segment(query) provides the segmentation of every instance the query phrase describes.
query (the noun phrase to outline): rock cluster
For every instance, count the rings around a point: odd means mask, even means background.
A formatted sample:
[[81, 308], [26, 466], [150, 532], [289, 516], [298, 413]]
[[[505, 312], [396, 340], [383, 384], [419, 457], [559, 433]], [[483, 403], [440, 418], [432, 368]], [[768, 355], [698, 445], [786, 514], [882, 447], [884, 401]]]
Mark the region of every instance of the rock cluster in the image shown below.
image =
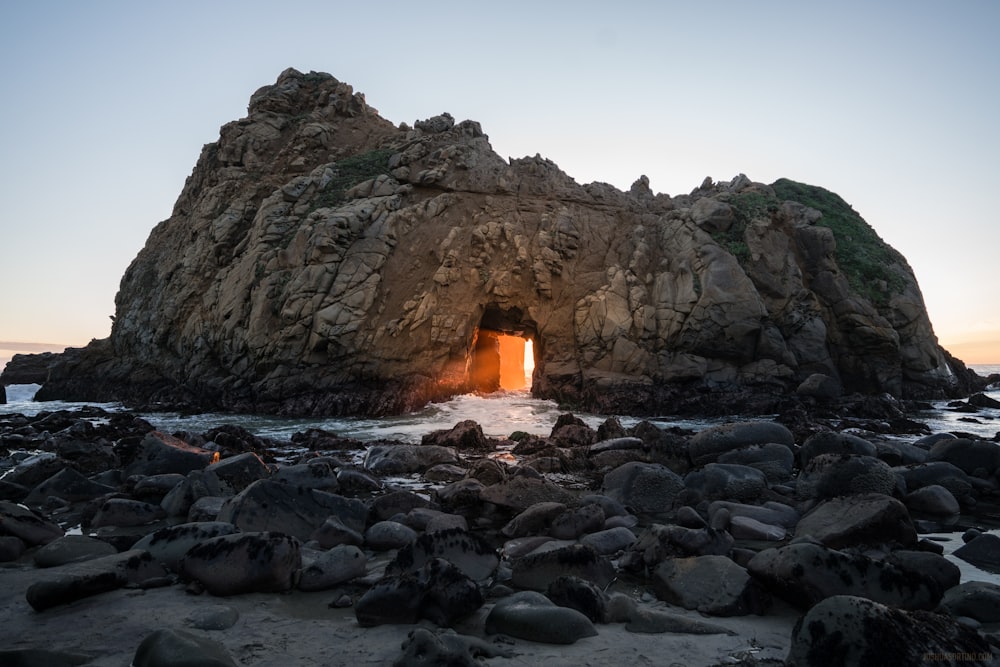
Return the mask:
[[[997, 640], [989, 625], [999, 620], [1000, 586], [966, 580], [937, 543], [919, 536], [995, 501], [1000, 493], [1000, 461], [993, 444], [942, 434], [905, 443], [869, 432], [820, 431], [802, 440], [779, 421], [743, 422], [669, 434], [648, 421], [626, 430], [613, 418], [595, 430], [564, 414], [548, 437], [496, 440], [475, 435], [479, 426], [467, 422], [425, 437], [426, 444], [361, 443], [316, 430], [294, 436], [297, 454], [288, 457], [291, 446], [229, 427], [202, 434], [163, 434], [133, 415], [89, 410], [0, 419], [0, 442], [7, 453], [0, 485], [0, 561], [38, 571], [24, 597], [37, 614], [123, 588], [181, 587], [193, 593], [223, 598], [253, 593], [326, 592], [332, 607], [352, 607], [359, 628], [419, 624], [403, 645], [398, 664], [418, 664], [424, 654], [472, 665], [480, 657], [504, 657], [520, 641], [570, 645], [600, 634], [608, 623], [639, 633], [728, 634], [723, 618], [767, 614], [789, 605], [803, 615], [788, 641], [788, 665], [827, 665], [832, 654], [851, 664], [876, 664], [897, 645], [909, 656], [974, 656], [961, 664], [992, 664]], [[136, 647], [135, 664], [160, 664], [155, 656], [176, 651], [222, 664], [236, 664], [221, 645], [185, 631], [161, 628]], [[987, 565], [991, 535], [972, 530], [956, 556]], [[201, 605], [195, 626], [225, 630], [235, 622], [231, 608]], [[399, 470], [421, 480], [420, 493], [395, 485]], [[397, 451], [406, 466], [375, 471]], [[898, 463], [910, 447], [923, 453], [922, 462]], [[719, 624], [683, 616], [683, 609], [718, 618]], [[744, 463], [718, 462], [743, 451]], [[934, 488], [935, 504], [917, 493]], [[463, 631], [434, 635], [431, 626]]]
[[407, 411], [433, 399], [492, 387], [497, 335], [508, 334], [534, 340], [534, 393], [611, 414], [654, 414], [681, 410], [767, 413], [789, 393], [812, 403], [855, 392], [917, 398], [968, 392], [969, 375], [937, 344], [912, 270], [844, 201], [824, 189], [783, 180], [767, 186], [741, 175], [729, 182], [706, 181], [687, 195], [654, 194], [644, 176], [626, 193], [604, 183], [579, 184], [542, 156], [504, 160], [493, 151], [479, 124], [444, 114], [406, 126], [385, 121], [352, 87], [328, 75], [288, 70], [251, 96], [247, 117], [224, 125], [217, 141], [205, 146], [168, 219], [158, 224], [122, 279], [111, 337], [49, 359], [39, 399], [122, 400], [134, 405], [170, 405], [291, 414], [381, 414]]

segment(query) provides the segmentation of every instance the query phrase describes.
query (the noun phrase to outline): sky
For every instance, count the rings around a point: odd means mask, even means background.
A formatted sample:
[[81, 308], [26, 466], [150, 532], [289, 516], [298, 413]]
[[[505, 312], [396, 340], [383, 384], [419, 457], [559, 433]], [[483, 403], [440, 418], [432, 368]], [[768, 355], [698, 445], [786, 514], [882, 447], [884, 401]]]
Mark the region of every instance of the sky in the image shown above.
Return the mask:
[[124, 1], [0, 0], [0, 346], [0, 366], [15, 352], [78, 346], [109, 334], [119, 280], [155, 224], [167, 217], [204, 144], [217, 140], [220, 125], [244, 117], [250, 95], [289, 67], [326, 72], [354, 86], [382, 116], [399, 125], [443, 113], [480, 122], [496, 152], [506, 159], [542, 154], [580, 183], [602, 181], [626, 190], [643, 173], [654, 191], [673, 195], [691, 192], [707, 176], [724, 182], [741, 173], [766, 184], [784, 176], [841, 194], [912, 265], [940, 343], [968, 363], [1000, 364], [1000, 291], [996, 270], [1000, 236], [996, 199], [1000, 153], [1000, 4], [994, 0], [817, 3], [776, 1], [522, 2], [349, 2], [300, 0], [280, 7], [273, 2], [216, 0]]

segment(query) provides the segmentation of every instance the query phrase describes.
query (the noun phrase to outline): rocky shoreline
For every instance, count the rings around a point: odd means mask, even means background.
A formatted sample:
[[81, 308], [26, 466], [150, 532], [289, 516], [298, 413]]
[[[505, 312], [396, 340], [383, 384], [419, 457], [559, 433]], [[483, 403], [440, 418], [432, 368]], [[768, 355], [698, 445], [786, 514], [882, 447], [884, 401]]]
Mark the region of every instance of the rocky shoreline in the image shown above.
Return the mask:
[[[202, 433], [163, 433], [135, 414], [87, 410], [0, 415], [0, 622], [7, 637], [0, 659], [4, 665], [254, 665], [395, 664], [399, 665], [664, 664], [700, 665], [995, 664], [1000, 651], [1000, 585], [962, 579], [955, 557], [989, 571], [1000, 571], [1000, 538], [986, 530], [1000, 524], [1000, 446], [957, 433], [930, 433], [886, 397], [839, 403], [837, 413], [792, 411], [771, 419], [734, 422], [692, 432], [643, 422], [626, 429], [613, 417], [595, 429], [566, 412], [545, 437], [513, 432], [508, 439], [489, 439], [472, 420], [426, 434], [420, 444], [358, 441], [311, 428], [281, 443], [230, 425]], [[951, 555], [929, 533], [959, 531], [966, 543]]]

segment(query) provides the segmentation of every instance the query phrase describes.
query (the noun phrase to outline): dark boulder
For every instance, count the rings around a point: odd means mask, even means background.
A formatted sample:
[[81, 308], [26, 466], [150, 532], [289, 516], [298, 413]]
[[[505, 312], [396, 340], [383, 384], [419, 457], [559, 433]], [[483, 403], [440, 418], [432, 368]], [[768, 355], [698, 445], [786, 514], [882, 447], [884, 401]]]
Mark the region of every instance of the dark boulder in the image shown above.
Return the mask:
[[199, 667], [237, 667], [238, 663], [230, 655], [224, 645], [220, 642], [182, 630], [170, 629], [160, 629], [146, 637], [140, 644], [131, 663], [131, 667], [181, 667], [197, 665]]
[[708, 555], [695, 557], [667, 559], [653, 571], [652, 586], [658, 598], [669, 603], [710, 615], [729, 616], [763, 613], [770, 605], [770, 596], [746, 570], [727, 557]]
[[1000, 464], [1000, 448], [996, 443], [973, 440], [966, 438], [959, 438], [952, 440], [943, 440], [934, 445], [929, 452], [928, 461], [944, 461], [954, 465], [969, 475], [974, 477], [987, 478], [995, 475]]
[[954, 551], [954, 556], [989, 572], [1000, 573], [1000, 537], [993, 534], [985, 533], [979, 535]]
[[387, 575], [374, 584], [355, 604], [355, 614], [358, 622], [363, 628], [384, 624], [410, 624], [424, 618], [440, 626], [449, 627], [476, 611], [484, 602], [483, 594], [476, 583], [450, 562], [439, 558], [432, 558], [415, 571], [394, 575]]
[[958, 667], [986, 666], [995, 664], [990, 644], [976, 631], [945, 616], [923, 611], [907, 612], [859, 597], [840, 595], [821, 601], [807, 612], [796, 624], [793, 630], [791, 647], [785, 663], [790, 667], [828, 667], [834, 665], [856, 665], [870, 667], [885, 665], [918, 665], [932, 660], [936, 664]]
[[853, 455], [876, 456], [877, 451], [875, 445], [860, 437], [847, 433], [824, 431], [815, 434], [806, 439], [799, 450], [798, 455], [800, 467], [805, 467], [815, 457], [824, 454], [844, 454]]
[[10, 502], [0, 501], [0, 533], [17, 537], [29, 546], [34, 546], [48, 543], [63, 535], [63, 530], [57, 525], [49, 521], [36, 512]]
[[799, 475], [796, 487], [797, 494], [802, 499], [826, 499], [846, 495], [869, 493], [892, 495], [897, 488], [897, 480], [888, 464], [873, 456], [842, 454], [821, 454], [812, 458]]
[[865, 556], [831, 549], [815, 543], [801, 542], [761, 551], [748, 561], [747, 569], [750, 574], [763, 583], [766, 589], [796, 606], [806, 608], [825, 598], [836, 595], [850, 595], [868, 598], [895, 607], [910, 609], [934, 609], [943, 594], [935, 577]]
[[767, 488], [767, 476], [757, 468], [744, 465], [721, 463], [710, 463], [699, 469], [688, 473], [683, 480], [686, 488], [685, 500], [693, 505], [704, 501], [729, 500], [740, 502], [753, 502], [758, 500]]
[[692, 436], [688, 444], [688, 451], [693, 465], [699, 466], [716, 461], [722, 453], [754, 445], [773, 443], [784, 445], [790, 448], [794, 446], [794, 437], [787, 427], [776, 422], [764, 421], [748, 421], [728, 423], [707, 428]]
[[290, 590], [294, 584], [296, 574], [301, 567], [301, 548], [298, 540], [285, 534], [268, 532], [245, 532], [207, 539], [190, 548], [179, 562], [179, 573], [183, 578], [196, 581], [213, 595], [224, 596], [255, 592], [281, 592]]
[[167, 572], [146, 552], [137, 549], [124, 552], [75, 563], [50, 571], [29, 586], [26, 592], [26, 600], [36, 611], [40, 611], [129, 585], [136, 586], [164, 578]]
[[488, 440], [485, 436], [480, 425], [472, 420], [465, 420], [458, 423], [453, 428], [433, 431], [424, 435], [421, 440], [421, 446], [429, 445], [453, 449], [459, 451], [487, 452], [495, 449], [495, 443]]
[[296, 487], [267, 480], [259, 480], [225, 503], [218, 516], [218, 520], [232, 523], [244, 531], [275, 531], [284, 533], [305, 541], [332, 515], [336, 515], [344, 524], [355, 530], [362, 531], [367, 521], [368, 509], [362, 500], [345, 498], [338, 495], [301, 487]]
[[663, 465], [637, 462], [629, 462], [605, 474], [602, 487], [602, 493], [638, 513], [652, 514], [669, 513], [674, 507], [679, 495], [684, 490], [684, 479]]
[[796, 537], [809, 537], [833, 549], [840, 549], [850, 546], [894, 543], [903, 546], [914, 546], [917, 542], [917, 533], [906, 508], [899, 500], [880, 494], [861, 494], [834, 498], [821, 503], [799, 520], [795, 530]]
[[575, 609], [557, 605], [541, 593], [533, 591], [521, 591], [499, 600], [486, 618], [485, 631], [489, 634], [502, 634], [530, 641], [553, 644], [571, 644], [583, 638], [598, 635], [597, 631], [589, 619], [583, 614]]
[[431, 561], [437, 559], [447, 560], [467, 576], [476, 581], [481, 581], [490, 576], [499, 564], [499, 557], [494, 549], [479, 535], [457, 528], [420, 534], [415, 540], [399, 550], [393, 560], [386, 567], [386, 574], [400, 574], [418, 570]]
[[151, 432], [142, 439], [135, 457], [127, 466], [125, 472], [125, 476], [176, 473], [185, 474], [194, 470], [200, 470], [219, 460], [219, 453], [193, 446], [176, 437], [160, 432]]

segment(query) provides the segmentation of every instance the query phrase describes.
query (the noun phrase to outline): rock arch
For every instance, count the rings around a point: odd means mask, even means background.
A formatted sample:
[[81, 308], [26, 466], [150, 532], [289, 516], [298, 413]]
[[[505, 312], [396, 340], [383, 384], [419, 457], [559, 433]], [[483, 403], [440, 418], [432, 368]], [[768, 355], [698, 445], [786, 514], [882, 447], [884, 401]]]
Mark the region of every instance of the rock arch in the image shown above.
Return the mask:
[[[505, 309], [495, 304], [489, 304], [484, 309], [483, 315], [473, 337], [468, 360], [468, 383], [473, 392], [490, 393], [501, 389], [520, 389], [524, 387], [524, 358], [527, 341], [531, 341], [532, 361], [537, 362], [540, 345], [536, 323], [525, 318], [523, 310], [516, 307]], [[537, 363], [533, 363], [535, 373], [540, 370]]]

